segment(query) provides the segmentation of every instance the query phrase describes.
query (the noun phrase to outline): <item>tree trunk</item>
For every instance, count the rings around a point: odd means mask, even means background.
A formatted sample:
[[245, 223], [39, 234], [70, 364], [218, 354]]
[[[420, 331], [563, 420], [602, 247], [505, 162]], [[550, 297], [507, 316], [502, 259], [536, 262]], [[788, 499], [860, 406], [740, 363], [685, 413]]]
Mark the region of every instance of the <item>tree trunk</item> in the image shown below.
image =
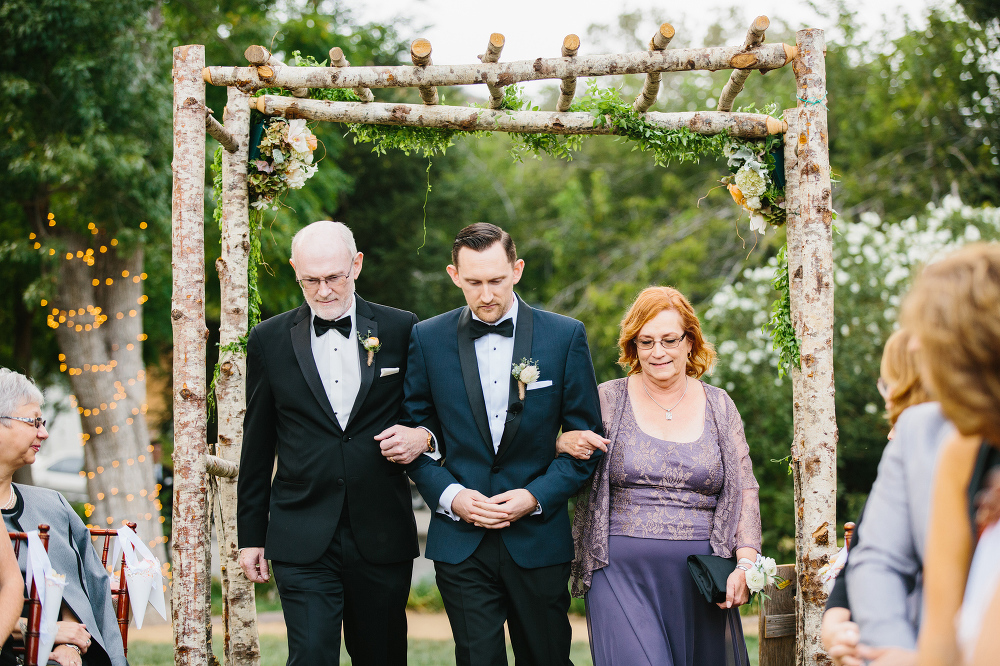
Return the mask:
[[209, 545], [202, 540], [208, 516], [207, 477], [205, 470], [206, 438], [206, 367], [205, 278], [204, 274], [205, 86], [200, 74], [204, 64], [204, 47], [199, 44], [173, 48], [173, 125], [174, 135], [172, 213], [172, 244], [173, 290], [171, 315], [173, 326], [173, 393], [174, 435], [173, 580], [175, 601], [173, 605], [174, 657], [176, 666], [203, 666], [209, 662], [206, 626], [210, 613], [206, 600], [210, 583], [204, 551]]
[[[256, 108], [264, 114], [336, 122], [433, 127], [463, 131], [495, 131], [584, 135], [607, 135], [615, 133], [610, 125], [595, 126], [593, 114], [580, 112], [519, 111], [497, 110], [443, 105], [433, 106], [402, 104], [343, 102], [309, 99], [303, 100], [280, 96], [263, 95], [255, 98]], [[649, 123], [668, 130], [686, 128], [696, 133], [711, 135], [726, 132], [735, 137], [758, 138], [784, 131], [784, 123], [765, 114], [706, 112], [648, 113], [642, 117]]]
[[142, 275], [143, 253], [141, 247], [125, 256], [106, 237], [96, 236], [92, 254], [82, 238], [63, 235], [68, 253], [60, 261], [58, 277], [59, 289], [54, 304], [59, 313], [50, 315], [72, 388], [74, 405], [80, 414], [83, 433], [84, 456], [91, 504], [90, 524], [103, 528], [118, 528], [125, 520], [137, 522], [137, 534], [148, 544], [164, 566], [167, 562], [150, 441], [145, 419], [146, 407], [145, 371], [142, 359], [142, 304], [145, 300]]
[[764, 71], [781, 68], [795, 57], [795, 47], [779, 43], [762, 45], [746, 53], [741, 46], [680, 49], [662, 51], [563, 58], [542, 58], [520, 61], [456, 65], [348, 67], [285, 67], [276, 69], [265, 81], [256, 67], [207, 67], [204, 72], [205, 81], [217, 86], [236, 86], [242, 89], [259, 89], [265, 87], [299, 88], [378, 88], [491, 84], [504, 86], [523, 81], [647, 73], [652, 72], [735, 69], [758, 69]]
[[[228, 90], [228, 101], [224, 115], [225, 128], [237, 141], [237, 151], [223, 154], [221, 255], [216, 264], [220, 281], [221, 296], [219, 378], [216, 384], [216, 399], [218, 418], [217, 456], [238, 466], [241, 455], [245, 409], [245, 354], [238, 341], [248, 334], [248, 269], [250, 242], [247, 173], [250, 116], [247, 95], [231, 86]], [[214, 481], [218, 499], [216, 526], [222, 570], [225, 662], [227, 666], [260, 664], [260, 655], [253, 584], [246, 578], [239, 565], [236, 513], [237, 506], [236, 478], [216, 477]]]
[[792, 320], [800, 346], [801, 364], [792, 370], [794, 405], [794, 431], [792, 449], [795, 495], [797, 596], [796, 600], [797, 662], [800, 666], [831, 663], [820, 643], [821, 618], [826, 598], [818, 572], [836, 550], [836, 452], [838, 435], [835, 411], [833, 365], [833, 302], [832, 217], [825, 78], [824, 39], [823, 30], [802, 30], [797, 33], [799, 55], [793, 64], [797, 84], [798, 108], [784, 111], [788, 127], [785, 143], [787, 230]]

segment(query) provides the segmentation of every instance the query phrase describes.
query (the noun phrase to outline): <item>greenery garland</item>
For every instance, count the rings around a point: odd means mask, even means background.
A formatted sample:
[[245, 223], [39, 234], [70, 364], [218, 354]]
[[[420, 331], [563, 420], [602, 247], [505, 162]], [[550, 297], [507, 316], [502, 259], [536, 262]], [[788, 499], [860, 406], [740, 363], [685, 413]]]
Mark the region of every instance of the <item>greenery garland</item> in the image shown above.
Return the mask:
[[772, 304], [771, 319], [762, 326], [762, 332], [770, 335], [774, 348], [779, 352], [779, 378], [789, 373], [791, 369], [800, 367], [800, 348], [791, 319], [790, 298], [790, 286], [786, 243], [779, 251], [777, 258], [777, 266], [772, 283], [772, 287], [779, 292], [779, 298]]

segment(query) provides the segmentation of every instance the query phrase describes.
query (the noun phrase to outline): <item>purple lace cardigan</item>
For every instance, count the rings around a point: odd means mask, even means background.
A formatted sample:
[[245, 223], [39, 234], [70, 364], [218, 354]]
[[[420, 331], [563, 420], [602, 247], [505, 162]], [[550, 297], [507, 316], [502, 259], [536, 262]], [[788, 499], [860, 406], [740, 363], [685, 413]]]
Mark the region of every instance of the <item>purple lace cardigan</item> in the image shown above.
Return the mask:
[[[757, 483], [754, 477], [741, 417], [733, 401], [724, 390], [704, 383], [707, 399], [710, 403], [711, 425], [717, 430], [724, 471], [724, 479], [715, 512], [710, 538], [713, 554], [730, 558], [738, 547], [751, 547], [761, 552], [761, 526]], [[573, 528], [576, 557], [572, 564], [572, 591], [574, 596], [582, 597], [590, 587], [594, 571], [609, 565], [608, 552], [610, 513], [610, 477], [608, 467], [621, 428], [623, 412], [628, 403], [627, 377], [600, 384], [599, 390], [605, 436], [612, 441], [590, 483], [584, 486], [577, 498]]]

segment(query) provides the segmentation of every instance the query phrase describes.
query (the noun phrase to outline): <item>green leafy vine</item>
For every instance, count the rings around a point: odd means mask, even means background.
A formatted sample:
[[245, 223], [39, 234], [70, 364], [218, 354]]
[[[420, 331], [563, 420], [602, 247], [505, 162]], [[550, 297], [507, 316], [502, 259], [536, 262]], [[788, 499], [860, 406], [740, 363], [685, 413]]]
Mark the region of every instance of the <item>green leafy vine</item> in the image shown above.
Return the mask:
[[792, 368], [800, 367], [800, 348], [792, 322], [790, 304], [790, 286], [786, 244], [779, 251], [777, 258], [778, 263], [772, 283], [772, 287], [780, 293], [778, 299], [773, 303], [770, 320], [763, 325], [762, 331], [771, 337], [773, 346], [779, 352], [779, 377], [789, 373]]

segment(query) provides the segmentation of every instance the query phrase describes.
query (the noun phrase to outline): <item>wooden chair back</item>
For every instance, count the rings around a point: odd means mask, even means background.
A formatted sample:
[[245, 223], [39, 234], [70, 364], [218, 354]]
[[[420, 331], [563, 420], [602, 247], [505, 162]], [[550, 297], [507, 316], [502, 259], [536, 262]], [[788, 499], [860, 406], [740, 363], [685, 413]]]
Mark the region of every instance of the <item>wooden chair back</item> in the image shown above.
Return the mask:
[[[28, 614], [27, 631], [24, 637], [23, 646], [15, 646], [13, 650], [17, 653], [24, 653], [24, 666], [38, 666], [38, 654], [41, 613], [41, 605], [39, 593], [34, 579], [25, 602], [28, 606]], [[27, 542], [28, 536], [26, 532], [8, 532], [16, 556], [19, 555], [21, 544]], [[39, 537], [44, 547], [48, 552], [50, 526], [45, 523], [38, 526]]]
[[855, 522], [845, 522], [844, 527], [844, 536], [845, 540], [844, 542], [849, 551], [851, 547], [851, 544], [856, 526]]
[[[128, 643], [127, 645], [130, 605], [130, 600], [127, 583], [126, 572], [126, 562], [123, 552], [120, 563], [120, 571], [117, 589], [112, 589], [112, 598], [115, 606], [117, 620], [122, 639], [124, 653], [127, 658]], [[111, 543], [113, 538], [117, 536], [117, 529], [90, 528], [91, 537], [103, 538], [102, 547], [98, 549], [101, 556], [102, 564], [107, 568]], [[127, 522], [126, 525], [135, 532], [137, 526], [136, 522]]]

